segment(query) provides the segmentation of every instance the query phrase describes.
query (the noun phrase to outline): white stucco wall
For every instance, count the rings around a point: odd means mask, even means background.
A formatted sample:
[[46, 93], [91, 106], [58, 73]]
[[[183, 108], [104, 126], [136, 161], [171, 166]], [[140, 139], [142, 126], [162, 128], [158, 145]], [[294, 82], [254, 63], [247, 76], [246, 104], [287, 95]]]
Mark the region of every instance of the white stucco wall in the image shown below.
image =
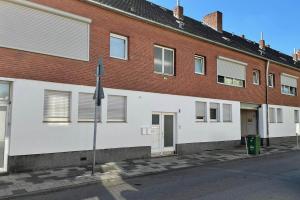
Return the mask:
[[[269, 123], [269, 135], [271, 138], [274, 137], [282, 137], [295, 136], [296, 134], [297, 129], [297, 125], [295, 122], [294, 115], [294, 111], [296, 110], [300, 110], [300, 108], [276, 105], [269, 105], [269, 108], [273, 108], [278, 109], [276, 108], [281, 108], [283, 113], [283, 123]], [[259, 113], [261, 114], [260, 129], [261, 137], [262, 135], [265, 139], [267, 137], [266, 116], [266, 105], [263, 105], [261, 110]], [[276, 118], [277, 120], [277, 115]]]
[[[99, 124], [97, 144], [97, 148], [112, 148], [142, 146], [151, 146], [152, 135], [141, 135], [141, 127], [151, 127], [152, 112], [167, 112], [176, 113], [177, 119], [177, 124], [176, 143], [188, 143], [232, 140], [236, 140], [240, 139], [240, 103], [236, 102], [181, 96], [141, 92], [105, 88], [105, 96], [111, 94], [127, 96], [127, 123], [107, 123], [106, 118], [107, 103], [105, 98], [103, 102], [102, 113], [102, 123]], [[92, 87], [44, 82], [18, 79], [11, 79], [13, 82], [12, 119], [9, 155], [21, 155], [73, 151], [88, 150], [92, 148], [93, 123], [78, 123], [78, 92], [94, 92], [94, 88]], [[43, 123], [43, 115], [44, 93], [45, 89], [68, 91], [72, 91], [72, 106], [71, 123], [67, 124], [51, 124]], [[233, 110], [233, 123], [213, 122], [200, 123], [195, 121], [195, 100], [207, 102], [207, 106], [211, 102], [232, 104]], [[222, 108], [220, 114], [222, 122]]]
[[[108, 148], [130, 147], [141, 146], [151, 146], [152, 140], [152, 135], [142, 135], [141, 127], [151, 127], [152, 112], [168, 112], [176, 114], [176, 121], [177, 131], [175, 134], [175, 144], [234, 140], [239, 140], [241, 135], [240, 114], [240, 102], [201, 98], [153, 93], [113, 89], [105, 88], [105, 98], [102, 106], [102, 121], [98, 126], [97, 148], [103, 149]], [[17, 79], [6, 79], [0, 77], [0, 80], [8, 80], [13, 82], [13, 90], [11, 123], [9, 155], [19, 155], [49, 153], [87, 150], [92, 149], [93, 123], [82, 123], [78, 122], [78, 92], [94, 92], [94, 88], [92, 87], [27, 80]], [[72, 92], [71, 123], [65, 124], [51, 124], [43, 123], [44, 89], [67, 91]], [[270, 123], [270, 137], [275, 137], [294, 136], [296, 133], [296, 125], [294, 121], [294, 110], [298, 108], [283, 106], [270, 105], [270, 107], [279, 108], [283, 108], [283, 123]], [[122, 95], [127, 96], [127, 123], [111, 123], [107, 122], [107, 94], [116, 95]], [[195, 117], [195, 101], [202, 101], [207, 102], [208, 109], [210, 102], [220, 103], [221, 107], [220, 112], [221, 122], [196, 122]], [[232, 104], [233, 112], [233, 123], [222, 123], [222, 107], [222, 103]], [[262, 137], [266, 137], [265, 110], [266, 106], [264, 104], [259, 111], [259, 130]]]

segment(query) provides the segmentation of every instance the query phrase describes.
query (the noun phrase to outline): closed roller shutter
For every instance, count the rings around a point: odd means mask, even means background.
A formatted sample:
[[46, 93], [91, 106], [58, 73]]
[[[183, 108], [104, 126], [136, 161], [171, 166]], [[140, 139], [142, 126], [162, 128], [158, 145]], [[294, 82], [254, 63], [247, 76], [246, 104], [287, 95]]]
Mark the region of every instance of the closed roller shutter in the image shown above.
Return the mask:
[[297, 88], [297, 79], [295, 78], [284, 75], [281, 75], [281, 85], [289, 86], [292, 87]]
[[[83, 93], [79, 93], [79, 97], [78, 114], [78, 120], [81, 121], [92, 121], [94, 120], [95, 106], [95, 100], [93, 99], [94, 95], [95, 94]], [[97, 107], [97, 120], [100, 121], [101, 119], [101, 107]]]
[[126, 97], [125, 96], [121, 96], [109, 95], [108, 98], [107, 119], [109, 121], [124, 122], [126, 121], [127, 101]]
[[36, 5], [36, 4], [26, 1], [18, 3], [19, 4], [6, 1], [0, 1], [0, 46], [10, 48], [23, 50], [38, 53], [87, 61], [89, 60], [89, 23], [67, 17], [42, 10], [25, 4], [30, 4]]
[[241, 80], [245, 80], [246, 78], [246, 65], [241, 64], [237, 62], [230, 61], [226, 59], [220, 58], [218, 58], [217, 61], [217, 71], [218, 75], [226, 77], [228, 77]]

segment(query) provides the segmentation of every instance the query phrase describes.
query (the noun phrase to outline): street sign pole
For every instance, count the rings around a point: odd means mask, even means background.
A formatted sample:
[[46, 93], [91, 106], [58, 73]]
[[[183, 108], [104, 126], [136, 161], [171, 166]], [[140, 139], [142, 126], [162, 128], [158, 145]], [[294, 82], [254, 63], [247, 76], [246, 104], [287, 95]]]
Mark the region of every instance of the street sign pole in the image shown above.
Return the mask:
[[94, 121], [94, 127], [93, 146], [93, 158], [92, 171], [92, 175], [96, 174], [95, 173], [96, 157], [96, 150], [97, 132], [97, 126], [98, 122], [97, 115], [98, 107], [101, 106], [101, 99], [104, 98], [103, 87], [102, 89], [101, 80], [101, 76], [103, 76], [104, 72], [104, 67], [102, 61], [102, 60], [100, 57], [98, 64], [96, 72], [96, 86], [94, 100], [95, 98], [95, 102]]

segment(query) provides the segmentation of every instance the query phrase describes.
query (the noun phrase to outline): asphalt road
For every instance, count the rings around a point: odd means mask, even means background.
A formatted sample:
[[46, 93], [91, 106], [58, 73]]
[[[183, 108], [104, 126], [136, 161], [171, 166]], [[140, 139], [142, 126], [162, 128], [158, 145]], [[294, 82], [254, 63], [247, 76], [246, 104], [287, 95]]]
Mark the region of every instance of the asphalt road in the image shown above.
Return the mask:
[[196, 199], [207, 200], [277, 200], [300, 200], [300, 151], [298, 152], [292, 152], [281, 154], [274, 156], [243, 160], [229, 162], [194, 168], [174, 171], [161, 174], [142, 177], [126, 180], [122, 183], [115, 185], [106, 186], [99, 184], [77, 188], [35, 196], [16, 198], [19, 200], [106, 200], [169, 200], [192, 200]]

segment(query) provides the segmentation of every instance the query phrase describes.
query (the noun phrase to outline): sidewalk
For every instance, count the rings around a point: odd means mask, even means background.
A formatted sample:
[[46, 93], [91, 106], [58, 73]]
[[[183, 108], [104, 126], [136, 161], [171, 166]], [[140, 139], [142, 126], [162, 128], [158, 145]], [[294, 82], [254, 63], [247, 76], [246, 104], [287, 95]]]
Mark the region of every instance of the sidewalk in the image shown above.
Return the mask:
[[[118, 184], [124, 179], [132, 177], [153, 174], [172, 170], [198, 166], [208, 164], [255, 157], [256, 156], [247, 156], [244, 148], [237, 148], [233, 150], [221, 150], [207, 151], [197, 154], [182, 156], [175, 156], [159, 158], [144, 159], [102, 164], [97, 166], [97, 172], [94, 177], [90, 176], [91, 172], [89, 168], [79, 167], [64, 168], [51, 170], [46, 170], [27, 173], [21, 173], [4, 176], [0, 176], [0, 199], [16, 196], [20, 196], [66, 188], [100, 182], [105, 185], [108, 184]], [[286, 143], [275, 147], [262, 148], [262, 152], [260, 156], [275, 154], [280, 153], [297, 150], [294, 144]]]

